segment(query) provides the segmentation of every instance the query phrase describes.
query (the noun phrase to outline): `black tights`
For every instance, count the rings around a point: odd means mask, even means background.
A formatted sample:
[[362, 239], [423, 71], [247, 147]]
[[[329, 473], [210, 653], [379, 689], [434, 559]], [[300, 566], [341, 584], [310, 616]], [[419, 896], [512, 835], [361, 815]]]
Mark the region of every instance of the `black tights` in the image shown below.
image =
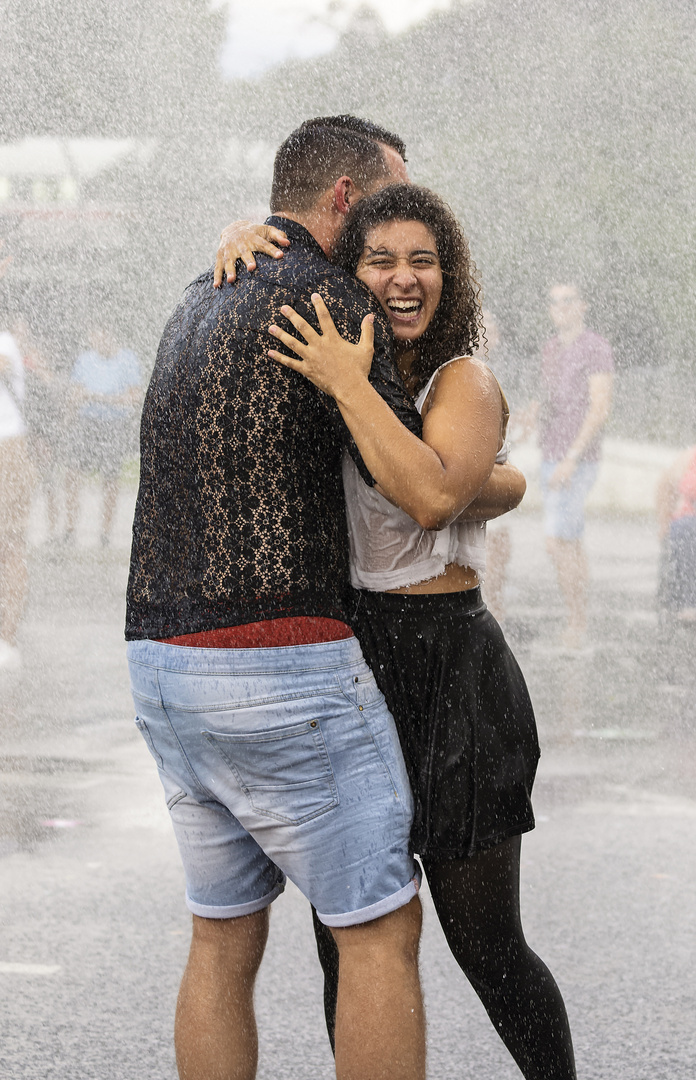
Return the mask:
[[[520, 839], [519, 835], [464, 860], [422, 859], [434, 905], [453, 956], [477, 993], [492, 1022], [526, 1080], [576, 1080], [571, 1034], [563, 999], [549, 970], [526, 943], [520, 921], [519, 896]], [[338, 953], [330, 931], [313, 916], [319, 957], [325, 975], [324, 1002], [327, 1026], [333, 1047], [338, 976]]]

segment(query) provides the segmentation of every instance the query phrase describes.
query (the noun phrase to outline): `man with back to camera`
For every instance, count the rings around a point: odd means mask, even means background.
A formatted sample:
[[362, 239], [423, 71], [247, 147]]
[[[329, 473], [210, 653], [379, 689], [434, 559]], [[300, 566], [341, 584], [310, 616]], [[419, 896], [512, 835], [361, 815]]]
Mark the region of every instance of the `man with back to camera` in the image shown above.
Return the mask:
[[141, 435], [141, 478], [134, 524], [126, 633], [137, 722], [158, 765], [186, 872], [188, 905], [194, 915], [191, 950], [179, 997], [174, 1037], [181, 1080], [252, 1080], [257, 1052], [252, 990], [268, 932], [268, 907], [290, 875], [332, 930], [341, 955], [335, 1066], [340, 1080], [424, 1077], [424, 1021], [416, 966], [420, 923], [416, 866], [409, 852], [411, 797], [394, 726], [349, 626], [347, 544], [340, 460], [349, 435], [332, 400], [267, 359], [268, 327], [289, 303], [315, 324], [310, 294], [317, 290], [329, 304], [340, 333], [359, 339], [363, 317], [372, 312], [375, 322], [374, 383], [405, 424], [420, 434], [419, 420], [392, 363], [389, 326], [365, 288], [327, 261], [350, 205], [362, 195], [405, 177], [402, 142], [369, 123], [341, 127], [328, 120], [302, 126], [283, 143], [275, 160], [270, 225], [283, 228], [291, 244], [280, 263], [261, 256], [256, 274], [243, 273], [235, 289], [214, 290], [212, 270], [193, 282], [165, 329], [144, 408]]
[[554, 565], [567, 610], [567, 623], [561, 642], [567, 648], [576, 652], [585, 645], [587, 624], [588, 570], [583, 540], [585, 501], [597, 477], [601, 448], [601, 435], [611, 409], [614, 364], [611, 346], [605, 339], [585, 326], [586, 304], [577, 285], [570, 281], [554, 283], [549, 292], [549, 314], [558, 333], [544, 345], [542, 357], [543, 403], [533, 403], [532, 408], [538, 416], [539, 439], [542, 453], [541, 480], [547, 548]]

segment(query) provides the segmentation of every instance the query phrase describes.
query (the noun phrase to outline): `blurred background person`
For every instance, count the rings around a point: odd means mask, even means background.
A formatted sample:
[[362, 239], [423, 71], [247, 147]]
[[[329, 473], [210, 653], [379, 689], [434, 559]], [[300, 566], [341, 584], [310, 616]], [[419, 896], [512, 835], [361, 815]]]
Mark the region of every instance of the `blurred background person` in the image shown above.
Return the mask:
[[545, 345], [542, 352], [541, 401], [532, 402], [529, 418], [536, 420], [542, 457], [540, 475], [547, 549], [554, 565], [566, 608], [566, 624], [562, 637], [562, 646], [573, 651], [585, 647], [587, 623], [588, 569], [584, 545], [585, 501], [597, 478], [601, 449], [601, 437], [611, 410], [614, 365], [612, 349], [608, 342], [585, 325], [587, 306], [576, 282], [558, 281], [549, 291], [549, 315], [557, 332]]
[[26, 427], [22, 413], [25, 385], [22, 356], [14, 337], [7, 331], [0, 331], [0, 670], [17, 670], [21, 665], [21, 655], [17, 642], [17, 633], [26, 602], [28, 579], [26, 555], [27, 525], [34, 480], [34, 471], [29, 453]]
[[692, 445], [678, 456], [670, 468], [664, 472], [658, 484], [657, 497], [657, 513], [659, 534], [663, 545], [661, 561], [658, 602], [660, 608], [675, 615], [680, 622], [696, 623], [696, 445]]
[[66, 476], [66, 543], [74, 542], [78, 511], [80, 474], [96, 473], [101, 480], [103, 495], [100, 541], [103, 547], [108, 546], [124, 461], [134, 452], [142, 382], [142, 376], [137, 356], [131, 349], [118, 347], [111, 328], [101, 327], [92, 331], [89, 338], [89, 348], [78, 355], [71, 376], [71, 398], [75, 412], [69, 444], [70, 461]]
[[24, 319], [15, 319], [12, 325], [12, 334], [20, 350], [24, 368], [25, 388], [23, 416], [27, 431], [30, 452], [45, 499], [47, 523], [47, 535], [49, 540], [59, 535], [61, 465], [64, 457], [66, 379], [57, 374], [48, 351], [38, 343]]
[[3, 250], [6, 242], [4, 238], [0, 238], [0, 280], [4, 276], [12, 261], [12, 255], [8, 254], [3, 254]]

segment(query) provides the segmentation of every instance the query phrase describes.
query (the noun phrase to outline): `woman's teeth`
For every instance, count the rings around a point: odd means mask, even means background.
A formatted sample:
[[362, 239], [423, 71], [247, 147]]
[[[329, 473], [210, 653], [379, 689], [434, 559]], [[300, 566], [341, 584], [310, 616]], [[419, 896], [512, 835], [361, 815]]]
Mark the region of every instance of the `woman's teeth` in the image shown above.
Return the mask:
[[386, 302], [389, 309], [397, 314], [404, 315], [413, 315], [417, 313], [422, 306], [421, 300], [409, 300], [391, 299]]

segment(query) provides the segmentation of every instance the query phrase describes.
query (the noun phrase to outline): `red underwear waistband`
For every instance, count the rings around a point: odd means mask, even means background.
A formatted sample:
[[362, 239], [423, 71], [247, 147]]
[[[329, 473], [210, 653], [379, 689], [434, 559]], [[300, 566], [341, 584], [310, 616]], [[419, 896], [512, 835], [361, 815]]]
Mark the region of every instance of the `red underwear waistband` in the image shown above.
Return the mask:
[[354, 634], [348, 625], [339, 620], [323, 617], [300, 616], [281, 618], [204, 631], [157, 640], [163, 643], [189, 647], [212, 648], [256, 648], [279, 647], [328, 642], [350, 638]]

